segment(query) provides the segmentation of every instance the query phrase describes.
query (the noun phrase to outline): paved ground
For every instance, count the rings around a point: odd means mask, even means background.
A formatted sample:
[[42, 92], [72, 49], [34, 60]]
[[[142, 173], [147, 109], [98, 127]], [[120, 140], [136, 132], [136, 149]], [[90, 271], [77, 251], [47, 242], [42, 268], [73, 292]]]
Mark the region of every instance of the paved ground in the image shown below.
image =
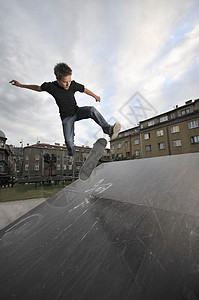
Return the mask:
[[1, 202], [0, 203], [0, 229], [1, 229], [8, 225], [26, 213], [32, 209], [37, 206], [44, 201], [45, 201], [45, 198], [42, 198], [38, 199], [34, 199], [17, 201]]

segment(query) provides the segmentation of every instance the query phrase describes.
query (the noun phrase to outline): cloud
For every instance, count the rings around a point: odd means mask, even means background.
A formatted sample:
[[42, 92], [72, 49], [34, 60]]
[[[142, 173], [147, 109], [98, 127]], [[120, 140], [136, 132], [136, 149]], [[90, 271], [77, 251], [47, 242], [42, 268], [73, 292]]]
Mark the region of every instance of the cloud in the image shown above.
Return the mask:
[[[172, 92], [169, 93], [168, 89], [172, 87], [177, 89], [182, 92], [177, 97], [177, 101], [183, 102], [187, 95], [183, 92], [186, 88], [181, 86], [183, 78], [187, 79], [186, 72], [196, 64], [196, 58], [199, 44], [197, 30], [197, 24], [191, 32], [184, 30], [183, 36], [181, 32], [181, 38], [177, 43], [173, 43], [172, 47], [169, 45], [172, 32], [176, 32], [176, 28], [179, 28], [180, 24], [186, 23], [187, 19], [187, 15], [191, 6], [184, 5], [178, 8], [179, 2], [175, 1], [172, 6], [168, 2], [164, 2], [164, 6], [157, 6], [157, 9], [151, 7], [151, 14], [149, 14], [149, 9], [145, 7], [145, 14], [142, 23], [137, 16], [139, 26], [139, 35], [133, 36], [128, 40], [124, 36], [124, 41], [126, 41], [126, 48], [120, 47], [121, 52], [120, 57], [124, 57], [120, 63], [120, 67], [122, 76], [119, 76], [118, 89], [117, 95], [112, 99], [112, 106], [117, 102], [117, 109], [119, 110], [121, 106], [120, 101], [122, 94], [127, 94], [129, 99], [133, 94], [132, 90], [141, 92], [146, 99], [157, 109], [159, 113], [163, 112], [165, 108], [172, 109], [174, 100]], [[192, 76], [192, 85], [196, 86], [197, 77], [195, 72], [195, 76]], [[196, 90], [188, 97], [197, 97], [198, 89]], [[186, 26], [188, 31], [193, 26]], [[167, 88], [167, 94], [164, 93]], [[162, 17], [166, 14], [166, 18]]]

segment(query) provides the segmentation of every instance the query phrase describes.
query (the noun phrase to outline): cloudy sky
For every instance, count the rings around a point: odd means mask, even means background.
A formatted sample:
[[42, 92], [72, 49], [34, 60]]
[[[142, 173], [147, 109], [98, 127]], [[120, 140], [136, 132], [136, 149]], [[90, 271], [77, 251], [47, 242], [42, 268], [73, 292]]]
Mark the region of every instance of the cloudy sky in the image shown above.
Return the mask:
[[[0, 128], [6, 135], [8, 139], [7, 143], [19, 146], [22, 139], [24, 145], [33, 144], [39, 141], [47, 143], [64, 143], [61, 123], [57, 107], [53, 98], [45, 92], [40, 93], [15, 87], [9, 84], [10, 80], [15, 79], [22, 83], [41, 85], [44, 81], [54, 81], [53, 67], [58, 62], [66, 62], [73, 70], [73, 79], [80, 83], [101, 97], [101, 103], [96, 103], [95, 100], [85, 94], [76, 93], [76, 99], [79, 106], [94, 105], [110, 123], [120, 120], [123, 130], [133, 127], [142, 120], [170, 110], [176, 105], [183, 105], [186, 100], [199, 98], [199, 0], [70, 0], [0, 0], [0, 93], [0, 103], [1, 119]], [[104, 136], [99, 126], [89, 119], [76, 123], [76, 131], [75, 144], [80, 145], [91, 145], [97, 137]]]

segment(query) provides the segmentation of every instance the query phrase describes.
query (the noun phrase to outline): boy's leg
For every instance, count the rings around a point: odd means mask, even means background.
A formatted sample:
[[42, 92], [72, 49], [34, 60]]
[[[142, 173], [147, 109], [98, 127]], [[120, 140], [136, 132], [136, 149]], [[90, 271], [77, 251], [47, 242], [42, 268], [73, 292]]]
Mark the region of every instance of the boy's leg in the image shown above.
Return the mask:
[[76, 115], [76, 121], [78, 121], [84, 119], [92, 118], [99, 126], [101, 126], [104, 133], [109, 135], [110, 138], [113, 139], [117, 138], [121, 128], [121, 124], [117, 123], [112, 126], [106, 122], [106, 121], [104, 118], [95, 107], [86, 106], [84, 107], [80, 107], [77, 112]]
[[76, 115], [76, 121], [83, 120], [81, 119], [86, 119], [90, 118], [94, 120], [103, 130], [103, 131], [105, 134], [109, 134], [111, 125], [107, 123], [105, 119], [104, 118], [95, 107], [90, 106], [86, 106], [84, 107], [80, 107], [77, 112]]
[[71, 165], [72, 163], [72, 156], [73, 158], [75, 154], [74, 139], [74, 123], [75, 119], [73, 115], [72, 117], [68, 117], [63, 120], [62, 122], [63, 130], [65, 141], [66, 147], [67, 145], [69, 160], [69, 165], [71, 160]]

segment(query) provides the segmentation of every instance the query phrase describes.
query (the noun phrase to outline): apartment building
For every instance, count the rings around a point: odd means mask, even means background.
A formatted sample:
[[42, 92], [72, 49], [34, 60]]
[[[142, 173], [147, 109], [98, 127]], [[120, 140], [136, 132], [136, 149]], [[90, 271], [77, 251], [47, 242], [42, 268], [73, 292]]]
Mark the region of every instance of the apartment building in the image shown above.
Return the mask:
[[11, 145], [7, 145], [6, 142], [7, 139], [4, 132], [0, 130], [0, 175], [3, 176], [7, 176], [5, 175], [12, 176], [16, 176], [16, 160], [13, 152], [13, 148]]
[[[53, 145], [38, 142], [37, 144], [25, 147], [24, 149], [23, 160], [22, 177], [49, 176], [57, 175], [62, 176], [66, 176], [71, 175], [71, 168], [68, 167], [67, 161], [68, 157], [67, 153], [67, 149], [65, 145], [61, 146], [60, 144], [56, 143]], [[79, 170], [83, 162], [86, 158], [90, 152], [91, 148], [87, 147], [76, 147], [75, 166], [75, 174]]]
[[117, 139], [111, 141], [111, 155], [112, 159], [144, 158], [187, 153], [199, 152], [199, 99], [193, 100], [185, 101], [185, 105], [179, 107], [177, 106], [172, 110], [149, 119], [140, 122], [138, 126], [124, 131], [120, 133]]
[[[75, 146], [76, 152], [75, 156], [74, 167], [68, 166], [67, 160], [68, 160], [67, 148], [65, 145], [61, 146], [60, 144], [56, 143], [53, 145], [38, 142], [37, 144], [30, 146], [24, 147], [23, 158], [22, 177], [27, 178], [39, 176], [66, 176], [73, 175], [77, 176], [81, 167], [86, 159], [91, 150], [91, 148], [87, 146]], [[107, 160], [110, 154], [109, 149], [105, 149], [103, 156], [103, 160]]]
[[[132, 149], [138, 156], [138, 152], [140, 149], [140, 144], [139, 140], [140, 136], [140, 129], [139, 127], [135, 127], [122, 132], [121, 131], [117, 139], [113, 140], [111, 140], [110, 145], [110, 154], [112, 159], [116, 159], [131, 158], [133, 157], [134, 153], [132, 153]], [[133, 148], [133, 143], [136, 146], [134, 147]], [[140, 151], [139, 154], [140, 156]]]

